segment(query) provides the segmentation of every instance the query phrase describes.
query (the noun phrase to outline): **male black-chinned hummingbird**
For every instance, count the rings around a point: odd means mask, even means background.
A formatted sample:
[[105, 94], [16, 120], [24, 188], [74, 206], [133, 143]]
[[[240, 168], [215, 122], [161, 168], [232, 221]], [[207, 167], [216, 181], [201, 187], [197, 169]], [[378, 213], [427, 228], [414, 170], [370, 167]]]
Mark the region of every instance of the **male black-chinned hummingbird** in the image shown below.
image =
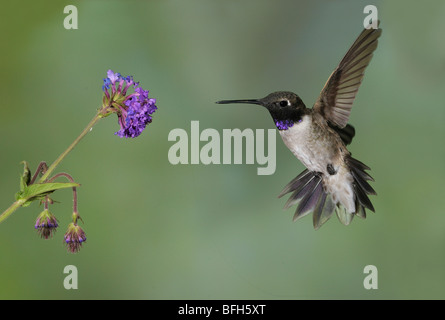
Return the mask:
[[345, 146], [352, 142], [356, 130], [348, 123], [352, 105], [362, 81], [364, 72], [370, 61], [377, 46], [377, 41], [382, 32], [380, 28], [363, 30], [327, 81], [312, 109], [307, 108], [299, 96], [291, 92], [282, 91], [272, 93], [261, 99], [226, 100], [218, 101], [219, 104], [243, 103], [260, 105], [268, 109], [285, 144], [307, 169], [297, 176], [284, 188], [279, 197], [291, 192], [292, 193], [284, 208], [286, 209], [298, 203], [294, 217], [294, 221], [313, 211], [313, 227], [317, 229], [330, 218], [334, 210], [343, 225], [348, 225], [355, 215], [366, 219], [366, 208], [374, 212], [374, 208], [367, 195], [377, 194], [367, 181], [375, 181], [365, 170], [371, 170], [368, 166], [353, 158]]

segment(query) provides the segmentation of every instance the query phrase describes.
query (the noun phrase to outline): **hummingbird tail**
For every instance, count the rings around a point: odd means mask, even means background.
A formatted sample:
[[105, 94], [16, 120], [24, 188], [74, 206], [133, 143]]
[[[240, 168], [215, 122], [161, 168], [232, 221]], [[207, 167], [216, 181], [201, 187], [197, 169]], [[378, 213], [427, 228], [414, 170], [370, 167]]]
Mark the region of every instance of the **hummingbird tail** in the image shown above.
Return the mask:
[[331, 195], [325, 192], [323, 186], [321, 173], [310, 171], [306, 169], [289, 183], [280, 194], [279, 197], [291, 192], [293, 192], [283, 208], [286, 209], [299, 202], [299, 204], [294, 214], [293, 221], [295, 221], [313, 211], [313, 224], [315, 229], [317, 229], [330, 218], [336, 207], [336, 206], [332, 199]]
[[367, 181], [375, 181], [365, 170], [370, 170], [370, 168], [358, 160], [351, 157], [347, 157], [346, 160], [347, 163], [354, 180], [353, 187], [354, 192], [355, 196], [356, 210], [355, 214], [362, 218], [366, 218], [365, 208], [375, 212], [374, 208], [372, 204], [367, 195], [375, 195], [377, 194]]
[[332, 215], [335, 210], [339, 219], [343, 224], [348, 225], [355, 214], [362, 218], [366, 218], [366, 208], [374, 212], [374, 208], [367, 195], [375, 195], [376, 193], [367, 181], [375, 181], [365, 170], [371, 169], [361, 162], [349, 156], [346, 160], [353, 179], [352, 188], [354, 194], [355, 212], [350, 212], [337, 200], [333, 199], [333, 195], [327, 192], [323, 186], [323, 178], [322, 173], [305, 170], [287, 184], [279, 196], [279, 198], [291, 192], [292, 193], [285, 205], [283, 209], [287, 209], [297, 203], [299, 203], [295, 212], [293, 219], [295, 221], [308, 214], [313, 211], [313, 224], [315, 229], [320, 228]]

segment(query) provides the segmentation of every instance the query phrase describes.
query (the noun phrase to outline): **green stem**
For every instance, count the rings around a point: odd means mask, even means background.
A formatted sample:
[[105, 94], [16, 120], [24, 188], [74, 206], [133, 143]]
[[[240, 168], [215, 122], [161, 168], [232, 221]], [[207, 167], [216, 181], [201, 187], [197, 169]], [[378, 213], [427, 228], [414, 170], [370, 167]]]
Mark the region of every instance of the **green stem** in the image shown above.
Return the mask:
[[0, 223], [1, 223], [7, 218], [27, 200], [25, 199], [22, 199], [15, 201], [13, 204], [0, 215]]
[[90, 122], [81, 133], [65, 151], [52, 163], [44, 174], [38, 181], [37, 183], [43, 183], [51, 174], [65, 157], [79, 142], [92, 128], [101, 118], [102, 117], [99, 112]]
[[[59, 164], [66, 156], [79, 142], [92, 128], [103, 116], [103, 115], [100, 111], [90, 122], [81, 133], [65, 151], [54, 161], [46, 171], [42, 177], [36, 183], [44, 183], [50, 175], [56, 168]], [[16, 210], [24, 204], [28, 199], [21, 199], [16, 201], [7, 209], [0, 215], [0, 224]]]

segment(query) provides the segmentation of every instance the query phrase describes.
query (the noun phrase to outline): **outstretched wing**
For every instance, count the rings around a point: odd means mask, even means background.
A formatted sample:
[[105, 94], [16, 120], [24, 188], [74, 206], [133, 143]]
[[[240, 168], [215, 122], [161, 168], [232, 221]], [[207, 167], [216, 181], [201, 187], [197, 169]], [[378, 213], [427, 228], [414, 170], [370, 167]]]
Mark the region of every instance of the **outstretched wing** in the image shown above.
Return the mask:
[[327, 81], [318, 98], [314, 105], [314, 111], [318, 112], [334, 125], [340, 128], [344, 128], [348, 122], [352, 105], [363, 78], [364, 72], [370, 61], [377, 46], [377, 40], [381, 34], [382, 29], [367, 29], [363, 30]]

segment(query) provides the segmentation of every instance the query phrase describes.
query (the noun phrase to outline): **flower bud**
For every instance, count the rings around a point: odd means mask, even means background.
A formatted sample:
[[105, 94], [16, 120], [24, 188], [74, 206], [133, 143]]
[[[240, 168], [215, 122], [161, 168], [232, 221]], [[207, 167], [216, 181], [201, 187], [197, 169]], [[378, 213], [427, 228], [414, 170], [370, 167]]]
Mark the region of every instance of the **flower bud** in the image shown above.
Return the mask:
[[64, 240], [67, 246], [69, 252], [73, 253], [77, 253], [80, 249], [82, 245], [82, 243], [86, 241], [86, 237], [85, 233], [80, 226], [73, 222], [69, 224], [68, 229], [64, 236]]
[[51, 237], [55, 231], [58, 226], [57, 220], [53, 214], [47, 209], [45, 209], [45, 210], [41, 212], [37, 218], [35, 225], [35, 228], [41, 237], [47, 239]]

